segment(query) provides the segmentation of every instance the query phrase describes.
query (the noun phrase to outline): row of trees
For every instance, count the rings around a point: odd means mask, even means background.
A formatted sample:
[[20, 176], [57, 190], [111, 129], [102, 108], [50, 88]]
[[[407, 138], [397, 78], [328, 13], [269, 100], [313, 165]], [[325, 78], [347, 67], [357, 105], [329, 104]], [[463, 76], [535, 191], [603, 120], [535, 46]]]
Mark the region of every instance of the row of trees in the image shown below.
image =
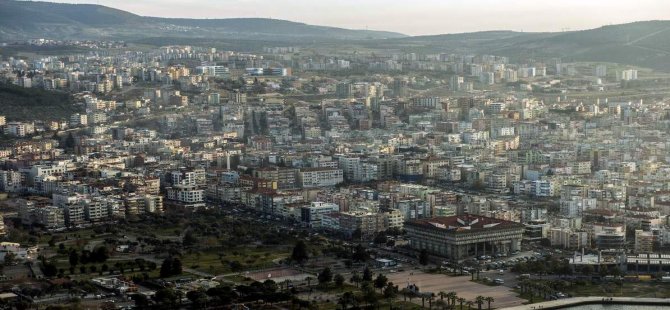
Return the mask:
[[[224, 285], [204, 290], [195, 290], [187, 292], [185, 296], [192, 304], [194, 309], [202, 309], [207, 308], [207, 305], [230, 305], [236, 303], [245, 303], [262, 301], [269, 304], [291, 300], [292, 298], [290, 291], [284, 292], [279, 290], [279, 286], [272, 280], [267, 280], [263, 282], [254, 282], [248, 285], [238, 285], [234, 287]], [[167, 287], [158, 290], [153, 298], [153, 302], [160, 306], [164, 306], [170, 309], [179, 309], [183, 295], [182, 291]], [[135, 294], [133, 298], [137, 307], [142, 308], [149, 308], [151, 300], [141, 294]]]
[[[433, 294], [420, 294], [417, 286], [412, 286], [407, 288], [402, 289], [401, 292], [405, 301], [409, 298], [410, 302], [414, 298], [418, 297], [422, 298], [422, 305], [425, 306], [425, 301], [428, 301], [429, 306], [432, 310], [433, 302], [438, 309], [456, 309], [456, 305], [458, 304], [459, 309], [463, 309], [464, 305], [470, 309], [475, 305], [481, 310], [483, 305], [487, 304], [487, 309], [491, 310], [491, 305], [495, 300], [495, 298], [488, 296], [478, 296], [473, 300], [468, 300], [465, 298], [458, 296], [456, 292], [448, 292], [440, 291], [437, 295]], [[435, 298], [439, 296], [439, 300]]]

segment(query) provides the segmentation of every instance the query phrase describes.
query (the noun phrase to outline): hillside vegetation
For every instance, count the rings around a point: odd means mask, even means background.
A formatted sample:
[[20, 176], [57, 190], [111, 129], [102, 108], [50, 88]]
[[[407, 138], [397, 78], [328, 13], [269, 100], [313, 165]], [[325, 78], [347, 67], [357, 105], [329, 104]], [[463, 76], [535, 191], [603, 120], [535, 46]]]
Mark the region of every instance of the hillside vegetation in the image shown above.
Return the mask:
[[13, 85], [0, 83], [0, 115], [5, 115], [8, 120], [30, 121], [33, 120], [47, 120], [64, 119], [68, 118], [71, 114], [82, 111], [82, 108], [74, 104], [72, 97], [68, 93], [53, 91], [48, 91], [36, 88], [23, 88]]
[[99, 5], [81, 4], [72, 4], [26, 1], [0, 0], [0, 39], [26, 39], [33, 38], [64, 39], [121, 39], [128, 40], [155, 37], [192, 37], [226, 39], [281, 39], [310, 38], [355, 39], [401, 37], [405, 35], [390, 32], [346, 29], [312, 25], [282, 20], [259, 18], [193, 19], [146, 17]]

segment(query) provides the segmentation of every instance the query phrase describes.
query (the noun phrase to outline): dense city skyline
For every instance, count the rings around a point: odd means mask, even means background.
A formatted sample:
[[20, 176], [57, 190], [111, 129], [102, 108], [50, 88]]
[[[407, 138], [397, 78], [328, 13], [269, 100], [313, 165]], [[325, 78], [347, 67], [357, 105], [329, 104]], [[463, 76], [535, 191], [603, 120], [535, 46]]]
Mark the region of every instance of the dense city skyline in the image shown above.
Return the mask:
[[38, 1], [0, 0], [0, 303], [2, 309], [392, 309], [508, 310], [565, 309], [670, 309], [670, 17], [670, 1], [530, 0], [412, 1], [382, 0], [60, 0], [104, 5], [77, 5]]
[[670, 19], [670, 2], [657, 0], [625, 1], [539, 1], [521, 0], [506, 1], [502, 4], [491, 0], [478, 0], [459, 3], [452, 1], [422, 0], [413, 2], [413, 6], [409, 6], [403, 1], [351, 1], [315, 1], [293, 0], [272, 1], [250, 0], [217, 1], [209, 0], [185, 1], [167, 0], [163, 1], [153, 0], [122, 1], [114, 0], [61, 0], [49, 2], [98, 4], [129, 11], [143, 16], [198, 18], [220, 18], [253, 17], [283, 19], [311, 24], [347, 28], [393, 31], [411, 35], [424, 35], [492, 30], [505, 30], [543, 32], [553, 32], [596, 28], [603, 25], [625, 23], [637, 21]]

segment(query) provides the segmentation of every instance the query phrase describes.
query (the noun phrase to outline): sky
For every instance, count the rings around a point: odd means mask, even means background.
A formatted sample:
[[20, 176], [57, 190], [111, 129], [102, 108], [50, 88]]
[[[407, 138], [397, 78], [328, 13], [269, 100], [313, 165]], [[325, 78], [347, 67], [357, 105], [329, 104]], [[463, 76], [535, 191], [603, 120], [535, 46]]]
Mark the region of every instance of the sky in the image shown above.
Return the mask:
[[386, 30], [412, 35], [424, 35], [495, 30], [534, 31], [558, 31], [596, 28], [604, 25], [646, 20], [670, 20], [670, 0], [665, 0], [59, 0], [51, 2], [90, 3], [104, 5], [128, 11], [139, 15], [165, 17], [210, 18], [256, 17], [282, 19], [312, 24], [355, 29]]

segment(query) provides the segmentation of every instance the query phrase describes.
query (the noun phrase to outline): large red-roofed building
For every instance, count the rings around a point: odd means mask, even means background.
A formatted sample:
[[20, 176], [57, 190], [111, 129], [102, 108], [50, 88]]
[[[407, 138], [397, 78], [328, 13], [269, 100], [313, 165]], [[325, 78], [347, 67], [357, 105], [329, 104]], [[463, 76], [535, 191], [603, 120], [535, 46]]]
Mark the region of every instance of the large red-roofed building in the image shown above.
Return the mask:
[[475, 215], [462, 215], [460, 216], [438, 217], [413, 220], [405, 223], [405, 229], [411, 246], [415, 249], [420, 250], [424, 249], [432, 254], [446, 257], [457, 260], [473, 256], [491, 255], [497, 253], [506, 253], [519, 250], [524, 230], [524, 225], [520, 223]]

